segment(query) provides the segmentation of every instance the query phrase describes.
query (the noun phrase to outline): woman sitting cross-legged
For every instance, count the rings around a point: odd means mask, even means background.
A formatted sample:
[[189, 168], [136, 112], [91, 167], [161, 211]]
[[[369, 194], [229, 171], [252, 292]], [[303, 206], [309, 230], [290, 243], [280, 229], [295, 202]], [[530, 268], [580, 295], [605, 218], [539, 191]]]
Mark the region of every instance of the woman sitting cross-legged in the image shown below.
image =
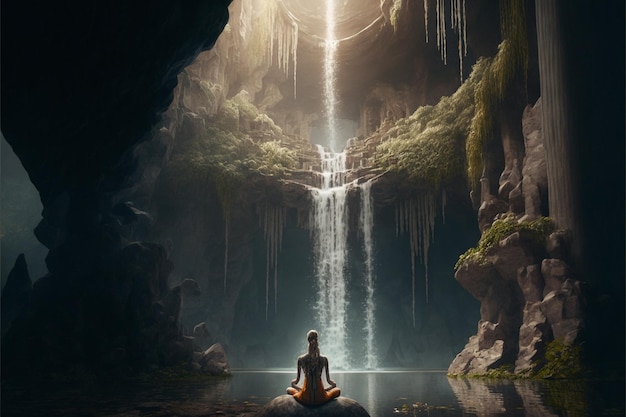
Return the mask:
[[[328, 360], [326, 357], [321, 355], [318, 345], [318, 334], [316, 330], [311, 330], [307, 333], [308, 347], [308, 353], [299, 357], [297, 363], [297, 374], [296, 379], [292, 381], [291, 387], [287, 389], [287, 393], [291, 395], [299, 402], [306, 405], [317, 405], [326, 403], [332, 399], [340, 396], [340, 389], [336, 387], [336, 383], [330, 379], [329, 373]], [[321, 377], [324, 367], [326, 370], [326, 379], [330, 387], [325, 388]], [[297, 386], [301, 375], [301, 369], [304, 374], [304, 381], [302, 387]]]

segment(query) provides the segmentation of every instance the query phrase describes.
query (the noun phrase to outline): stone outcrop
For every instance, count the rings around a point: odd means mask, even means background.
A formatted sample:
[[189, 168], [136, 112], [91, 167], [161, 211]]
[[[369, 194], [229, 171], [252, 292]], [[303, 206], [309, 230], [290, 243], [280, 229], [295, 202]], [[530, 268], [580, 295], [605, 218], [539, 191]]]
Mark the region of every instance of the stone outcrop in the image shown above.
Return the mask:
[[225, 376], [230, 375], [230, 365], [225, 351], [221, 344], [217, 343], [210, 346], [209, 348], [202, 352], [198, 352], [194, 353], [194, 358], [191, 366], [193, 370], [199, 371], [205, 374], [217, 376]]
[[[34, 283], [30, 306], [13, 324], [2, 339], [2, 377], [32, 373], [65, 372], [81, 367], [97, 373], [144, 369], [167, 364], [191, 353], [169, 311], [160, 304], [168, 290], [167, 279], [173, 267], [163, 246], [146, 243], [127, 243], [143, 238], [151, 224], [151, 215], [129, 204], [118, 193], [127, 186], [134, 170], [133, 151], [155, 125], [171, 101], [178, 74], [203, 50], [211, 48], [227, 22], [229, 0], [199, 3], [151, 2], [149, 14], [143, 5], [101, 1], [86, 3], [71, 0], [61, 8], [52, 3], [10, 1], [3, 3], [2, 21], [3, 33], [2, 59], [12, 63], [3, 68], [2, 133], [19, 158], [40, 195], [43, 206], [42, 219], [34, 234], [50, 250], [46, 259], [49, 274]], [[40, 62], [46, 62], [47, 77], [40, 77]], [[41, 46], [37, 54], [30, 53], [32, 45]], [[36, 106], [47, 111], [31, 111]]]
[[541, 127], [541, 98], [533, 106], [528, 105], [525, 109], [522, 118], [522, 128], [524, 137], [525, 151], [523, 163], [521, 185], [523, 197], [523, 211], [525, 215], [534, 218], [544, 213], [547, 206], [547, 175], [545, 157], [545, 151], [543, 141], [543, 135]]
[[[585, 322], [585, 300], [581, 286], [567, 262], [568, 256], [567, 231], [558, 230], [545, 237], [545, 241], [537, 241], [537, 236], [523, 229], [503, 237], [479, 259], [470, 259], [459, 265], [454, 278], [481, 303], [478, 330], [450, 365], [448, 372], [453, 375], [482, 374], [501, 366], [512, 368], [519, 373], [537, 371], [545, 362], [545, 348], [550, 341], [559, 340], [568, 345], [577, 343]], [[502, 174], [498, 198], [494, 197], [484, 200], [478, 212], [479, 226], [482, 233], [486, 232], [496, 220], [506, 216], [505, 221], [525, 223], [541, 215], [546, 202], [545, 156], [543, 150], [540, 113], [541, 101], [533, 107], [528, 106], [524, 113], [523, 126], [526, 150], [523, 165], [520, 170], [515, 165]]]
[[353, 417], [369, 417], [368, 412], [357, 402], [349, 398], [343, 397], [339, 397], [319, 406], [306, 406], [299, 403], [290, 395], [282, 395], [274, 399], [255, 415], [255, 417]]

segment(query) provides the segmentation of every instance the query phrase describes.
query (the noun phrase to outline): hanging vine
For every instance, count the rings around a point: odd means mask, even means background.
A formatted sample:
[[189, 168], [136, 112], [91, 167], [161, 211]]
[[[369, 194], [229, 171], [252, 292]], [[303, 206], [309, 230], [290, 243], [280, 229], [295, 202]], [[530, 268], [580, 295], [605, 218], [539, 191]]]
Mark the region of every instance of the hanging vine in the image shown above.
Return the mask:
[[401, 201], [396, 204], [396, 236], [408, 232], [409, 236], [411, 261], [412, 309], [412, 314], [413, 328], [416, 324], [416, 317], [415, 308], [416, 304], [415, 291], [416, 288], [415, 281], [416, 270], [415, 265], [415, 261], [418, 257], [424, 266], [425, 278], [425, 287], [426, 301], [428, 302], [429, 285], [428, 266], [428, 253], [430, 245], [434, 232], [435, 218], [436, 214], [434, 193], [429, 191], [421, 193], [416, 197], [409, 200]]
[[[467, 54], [467, 25], [465, 0], [450, 0], [449, 13], [450, 28], [457, 33], [458, 41], [459, 74], [461, 83], [463, 82], [463, 62], [464, 58]], [[437, 46], [441, 56], [441, 60], [447, 65], [447, 37], [446, 0], [435, 0]], [[429, 43], [429, 30], [428, 26], [429, 20], [429, 0], [424, 0], [423, 5], [426, 43]], [[393, 11], [397, 7], [395, 0], [392, 9]], [[402, 7], [401, 1], [399, 6]]]
[[257, 212], [259, 219], [259, 225], [263, 231], [266, 243], [266, 271], [265, 294], [265, 317], [267, 321], [269, 317], [270, 293], [270, 276], [272, 270], [273, 272], [274, 304], [274, 313], [277, 313], [278, 295], [278, 257], [282, 244], [283, 229], [286, 223], [286, 208], [274, 205], [266, 202], [257, 203]]
[[228, 269], [229, 233], [229, 226], [231, 218], [232, 208], [241, 184], [240, 179], [238, 174], [230, 171], [221, 171], [215, 180], [215, 185], [219, 202], [221, 206], [224, 223], [224, 275], [223, 286], [224, 292], [226, 294]]
[[487, 143], [495, 138], [496, 119], [498, 110], [507, 97], [514, 95], [526, 95], [527, 87], [528, 47], [526, 28], [525, 8], [523, 0], [500, 0], [500, 21], [502, 40], [498, 48], [498, 52], [494, 58], [481, 60], [477, 63], [486, 66], [482, 80], [478, 85], [474, 94], [475, 110], [466, 144], [467, 165], [468, 169], [467, 175], [472, 188], [477, 189], [483, 169], [483, 152]]

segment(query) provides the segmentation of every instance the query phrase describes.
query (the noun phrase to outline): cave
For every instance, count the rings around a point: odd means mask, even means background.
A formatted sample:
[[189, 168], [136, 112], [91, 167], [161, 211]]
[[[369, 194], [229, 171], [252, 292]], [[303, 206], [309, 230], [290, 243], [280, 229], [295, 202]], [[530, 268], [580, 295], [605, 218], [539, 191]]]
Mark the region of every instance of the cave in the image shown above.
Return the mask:
[[1, 152], [2, 412], [11, 415], [212, 415], [272, 415], [270, 399], [281, 395], [296, 373], [297, 358], [307, 350], [307, 330], [319, 330], [319, 344], [343, 396], [356, 399], [371, 416], [475, 413], [479, 415], [589, 415], [623, 410], [624, 372], [624, 5], [599, 6], [588, 1], [467, 0], [250, 0], [129, 4], [118, 2], [27, 3], [9, 0], [2, 5]]

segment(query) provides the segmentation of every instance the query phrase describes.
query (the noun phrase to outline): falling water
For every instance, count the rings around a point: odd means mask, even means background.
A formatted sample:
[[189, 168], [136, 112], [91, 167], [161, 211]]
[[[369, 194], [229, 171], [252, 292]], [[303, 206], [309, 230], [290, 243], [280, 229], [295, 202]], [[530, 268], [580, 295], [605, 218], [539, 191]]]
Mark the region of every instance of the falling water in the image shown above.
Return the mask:
[[347, 187], [344, 183], [345, 177], [346, 154], [329, 152], [318, 146], [322, 163], [323, 178], [321, 188], [312, 188], [313, 206], [310, 221], [315, 243], [317, 290], [316, 310], [319, 327], [324, 340], [323, 347], [325, 354], [332, 358], [333, 367], [347, 369], [349, 365], [346, 337], [347, 331], [347, 309], [348, 305], [345, 273], [344, 269], [347, 256], [347, 238], [348, 228], [346, 204]]
[[373, 227], [373, 212], [371, 190], [371, 180], [360, 186], [361, 192], [361, 205], [359, 226], [363, 241], [363, 248], [365, 263], [365, 278], [364, 280], [366, 293], [365, 306], [365, 333], [366, 350], [365, 364], [366, 368], [372, 369], [377, 367], [377, 359], [374, 347], [374, 327], [375, 321], [374, 314], [375, 310], [374, 293], [374, 276], [373, 253], [374, 248], [372, 235]]
[[337, 100], [335, 89], [336, 75], [336, 53], [338, 44], [335, 33], [335, 0], [326, 0], [326, 38], [324, 44], [324, 89], [325, 115], [327, 123], [330, 149], [337, 152], [336, 112]]
[[[321, 161], [322, 180], [319, 188], [311, 188], [313, 204], [310, 220], [311, 231], [314, 236], [317, 286], [316, 310], [318, 325], [322, 333], [324, 352], [331, 358], [334, 368], [348, 369], [351, 364], [347, 340], [348, 306], [348, 292], [346, 275], [348, 226], [347, 193], [351, 184], [346, 184], [346, 152], [337, 152], [336, 108], [338, 101], [336, 96], [335, 85], [336, 68], [335, 57], [338, 43], [335, 33], [335, 0], [326, 0], [326, 17], [327, 27], [324, 45], [324, 98], [329, 147], [329, 151], [318, 145], [318, 149]], [[367, 183], [362, 186], [362, 205], [360, 223], [361, 230], [364, 240], [364, 255], [366, 266], [365, 281], [366, 297], [364, 305], [366, 356], [364, 365], [368, 368], [376, 368], [377, 364], [374, 348], [374, 287], [372, 229], [373, 219], [370, 190], [371, 184]]]

